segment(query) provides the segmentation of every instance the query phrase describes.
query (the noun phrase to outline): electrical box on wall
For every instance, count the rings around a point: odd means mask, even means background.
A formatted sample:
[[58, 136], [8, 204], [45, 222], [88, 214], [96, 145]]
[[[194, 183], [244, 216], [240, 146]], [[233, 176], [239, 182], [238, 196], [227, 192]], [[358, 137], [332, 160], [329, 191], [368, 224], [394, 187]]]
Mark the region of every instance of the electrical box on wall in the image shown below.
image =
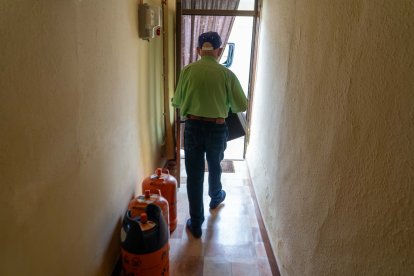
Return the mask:
[[141, 39], [148, 40], [157, 37], [161, 35], [161, 7], [152, 6], [147, 4], [139, 4], [138, 9], [138, 24], [139, 36]]

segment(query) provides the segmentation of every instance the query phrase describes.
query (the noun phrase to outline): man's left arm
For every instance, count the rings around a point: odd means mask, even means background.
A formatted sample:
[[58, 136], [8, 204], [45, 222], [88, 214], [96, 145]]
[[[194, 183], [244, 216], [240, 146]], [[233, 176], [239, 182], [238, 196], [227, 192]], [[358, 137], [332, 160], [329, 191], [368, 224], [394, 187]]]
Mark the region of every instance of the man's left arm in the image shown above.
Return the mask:
[[247, 109], [247, 99], [239, 81], [235, 75], [234, 74], [234, 78], [232, 80], [231, 86], [231, 90], [229, 94], [229, 101], [231, 110], [235, 113], [240, 112], [246, 111]]

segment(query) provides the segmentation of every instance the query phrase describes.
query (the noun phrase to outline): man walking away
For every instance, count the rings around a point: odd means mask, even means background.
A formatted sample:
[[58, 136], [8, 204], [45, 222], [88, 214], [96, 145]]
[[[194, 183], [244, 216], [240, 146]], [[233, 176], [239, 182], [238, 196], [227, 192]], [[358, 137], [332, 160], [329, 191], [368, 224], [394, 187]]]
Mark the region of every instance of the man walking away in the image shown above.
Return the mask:
[[200, 238], [202, 234], [201, 226], [204, 221], [203, 190], [205, 163], [206, 158], [209, 170], [208, 181], [209, 186], [208, 193], [211, 199], [209, 207], [215, 209], [225, 200], [226, 192], [222, 189], [221, 176], [222, 170], [220, 164], [223, 159], [227, 143], [228, 131], [225, 119], [228, 115], [229, 109], [236, 113], [247, 110], [247, 100], [239, 81], [233, 72], [218, 63], [218, 59], [223, 51], [221, 39], [217, 32], [209, 32], [199, 35], [197, 53], [201, 56], [200, 60], [188, 65], [181, 71], [175, 94], [172, 103], [174, 107], [179, 108], [182, 117], [186, 117], [184, 135], [185, 164], [187, 176], [187, 190], [190, 216], [185, 225], [195, 238]]

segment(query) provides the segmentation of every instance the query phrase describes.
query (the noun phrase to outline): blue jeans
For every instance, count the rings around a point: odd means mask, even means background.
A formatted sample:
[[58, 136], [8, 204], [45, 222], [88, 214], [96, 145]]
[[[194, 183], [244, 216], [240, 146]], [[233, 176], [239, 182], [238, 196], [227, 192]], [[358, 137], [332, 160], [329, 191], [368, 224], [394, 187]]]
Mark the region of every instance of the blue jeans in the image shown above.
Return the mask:
[[224, 157], [224, 152], [227, 146], [228, 130], [226, 124], [217, 124], [213, 122], [209, 122], [196, 120], [188, 120], [185, 122], [184, 139], [185, 163], [187, 178], [187, 191], [189, 203], [189, 209], [192, 225], [200, 228], [204, 220], [203, 187], [205, 168], [205, 156], [207, 161], [209, 172], [208, 181], [209, 187], [208, 194], [212, 199], [216, 199], [221, 196], [222, 185], [221, 178], [222, 169], [220, 164]]

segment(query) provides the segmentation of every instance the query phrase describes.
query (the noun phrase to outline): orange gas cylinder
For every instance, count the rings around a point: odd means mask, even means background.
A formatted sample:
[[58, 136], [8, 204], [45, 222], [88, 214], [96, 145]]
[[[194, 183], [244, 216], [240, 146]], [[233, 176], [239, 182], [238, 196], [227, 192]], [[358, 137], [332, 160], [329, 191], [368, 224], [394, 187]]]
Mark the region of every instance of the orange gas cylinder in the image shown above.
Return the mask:
[[131, 212], [129, 209], [125, 214], [121, 231], [121, 254], [123, 275], [134, 276], [149, 276], [160, 275], [169, 276], [169, 234], [168, 227], [162, 215], [160, 207], [154, 204], [150, 204], [145, 208], [145, 212], [136, 217], [131, 216]]
[[168, 202], [169, 206], [169, 224], [170, 232], [172, 232], [176, 229], [177, 223], [177, 181], [174, 177], [169, 174], [169, 170], [164, 168], [157, 168], [154, 174], [150, 176], [145, 178], [142, 183], [142, 190], [144, 191], [150, 189], [159, 189]]
[[131, 213], [131, 217], [136, 217], [143, 213], [148, 205], [152, 203], [157, 205], [161, 208], [163, 216], [168, 226], [169, 224], [169, 205], [167, 200], [161, 195], [161, 191], [158, 189], [146, 189], [143, 195], [139, 195], [129, 202], [128, 209]]

